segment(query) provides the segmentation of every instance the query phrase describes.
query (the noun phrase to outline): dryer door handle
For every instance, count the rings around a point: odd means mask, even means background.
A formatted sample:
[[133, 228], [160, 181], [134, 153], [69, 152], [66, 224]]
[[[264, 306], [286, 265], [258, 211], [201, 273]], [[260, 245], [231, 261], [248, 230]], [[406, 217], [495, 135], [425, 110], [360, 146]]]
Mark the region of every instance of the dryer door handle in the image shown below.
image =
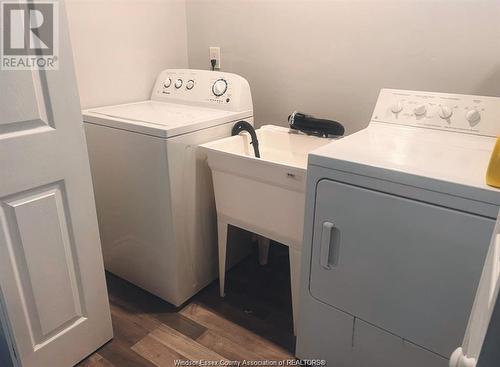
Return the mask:
[[340, 232], [338, 228], [336, 228], [332, 222], [325, 221], [322, 225], [321, 241], [320, 246], [320, 265], [325, 269], [329, 270], [338, 265], [339, 250], [340, 242]]

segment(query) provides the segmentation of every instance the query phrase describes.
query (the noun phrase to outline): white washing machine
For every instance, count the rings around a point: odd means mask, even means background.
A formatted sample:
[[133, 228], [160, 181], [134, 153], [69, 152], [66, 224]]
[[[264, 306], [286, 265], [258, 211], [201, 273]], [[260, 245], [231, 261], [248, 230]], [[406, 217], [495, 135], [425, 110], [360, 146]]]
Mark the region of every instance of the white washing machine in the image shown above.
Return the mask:
[[178, 306], [217, 277], [217, 248], [216, 215], [211, 176], [205, 157], [196, 147], [200, 144], [229, 136], [234, 123], [243, 119], [253, 124], [253, 108], [249, 84], [243, 77], [234, 74], [210, 71], [177, 69], [162, 71], [156, 81], [150, 100], [83, 111], [105, 264], [107, 270]]
[[369, 127], [314, 151], [309, 156], [301, 293], [297, 354], [301, 358], [324, 358], [336, 366], [373, 366], [377, 367], [422, 366], [430, 367], [447, 366], [448, 358], [463, 338], [500, 204], [500, 190], [485, 185], [486, 168], [497, 137], [500, 133], [500, 98], [383, 89], [380, 93]]

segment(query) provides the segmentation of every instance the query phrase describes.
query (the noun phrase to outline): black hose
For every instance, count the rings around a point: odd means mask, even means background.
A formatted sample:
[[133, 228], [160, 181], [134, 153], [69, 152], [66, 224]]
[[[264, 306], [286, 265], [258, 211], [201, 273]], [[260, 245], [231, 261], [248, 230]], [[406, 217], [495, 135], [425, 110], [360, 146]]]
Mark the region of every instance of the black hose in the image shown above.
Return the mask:
[[247, 131], [250, 135], [252, 139], [251, 143], [253, 147], [254, 151], [255, 157], [260, 158], [259, 144], [258, 141], [257, 135], [254, 128], [251, 124], [246, 121], [242, 121], [244, 120], [238, 122], [233, 126], [231, 134], [232, 136], [237, 135], [242, 131]]

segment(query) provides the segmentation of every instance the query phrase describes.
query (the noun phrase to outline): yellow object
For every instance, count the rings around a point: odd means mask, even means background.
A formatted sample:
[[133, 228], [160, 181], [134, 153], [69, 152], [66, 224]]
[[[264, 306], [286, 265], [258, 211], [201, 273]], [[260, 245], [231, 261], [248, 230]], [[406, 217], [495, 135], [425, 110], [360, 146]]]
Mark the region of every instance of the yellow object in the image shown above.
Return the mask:
[[491, 186], [498, 187], [500, 188], [500, 137], [498, 137], [491, 157], [486, 175], [486, 183]]

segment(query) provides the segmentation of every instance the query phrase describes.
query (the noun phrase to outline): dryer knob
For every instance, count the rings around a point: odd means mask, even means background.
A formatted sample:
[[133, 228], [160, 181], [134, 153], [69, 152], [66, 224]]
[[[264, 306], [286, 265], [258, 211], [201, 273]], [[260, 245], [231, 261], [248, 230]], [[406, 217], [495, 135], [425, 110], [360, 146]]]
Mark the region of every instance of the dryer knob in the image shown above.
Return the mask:
[[426, 114], [427, 110], [427, 109], [426, 105], [422, 104], [420, 105], [418, 105], [414, 110], [415, 115], [418, 116], [422, 116]]
[[165, 87], [163, 88], [169, 88], [172, 82], [171, 78], [167, 78], [164, 82], [163, 86]]
[[189, 90], [191, 90], [194, 86], [195, 85], [194, 80], [188, 80], [186, 84], [186, 88]]
[[391, 107], [391, 111], [395, 114], [397, 114], [403, 110], [403, 105], [401, 101], [397, 101], [399, 102], [393, 104]]
[[178, 89], [183, 85], [183, 83], [182, 79], [177, 79], [174, 85], [175, 85], [175, 88]]
[[478, 124], [481, 118], [481, 116], [480, 112], [476, 109], [470, 109], [466, 114], [466, 118], [469, 123], [471, 127], [473, 127]]
[[448, 106], [443, 105], [443, 106], [440, 107], [439, 112], [439, 116], [443, 119], [447, 119], [451, 117], [453, 113], [452, 109]]

